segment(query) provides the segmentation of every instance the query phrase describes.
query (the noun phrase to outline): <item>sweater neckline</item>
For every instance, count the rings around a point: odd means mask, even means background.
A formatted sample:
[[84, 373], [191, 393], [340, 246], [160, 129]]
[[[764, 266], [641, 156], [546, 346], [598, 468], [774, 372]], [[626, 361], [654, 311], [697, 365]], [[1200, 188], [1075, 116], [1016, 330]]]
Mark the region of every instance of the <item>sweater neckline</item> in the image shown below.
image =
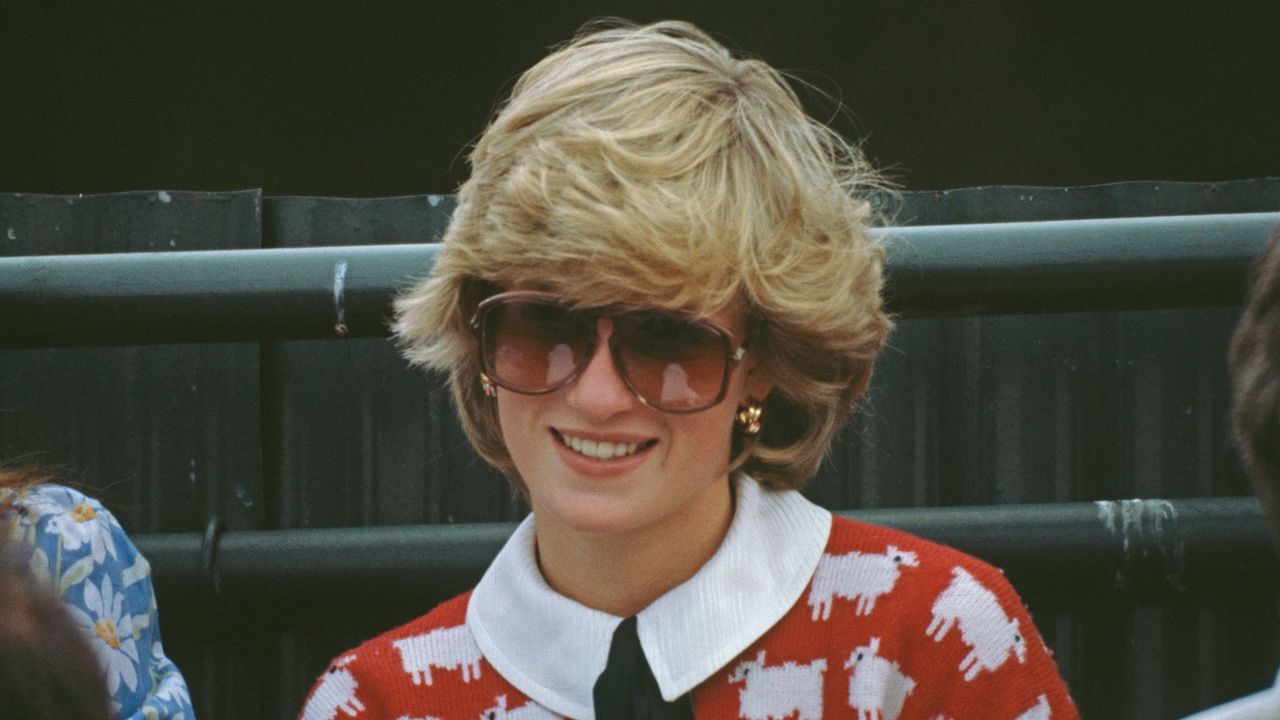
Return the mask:
[[[688, 692], [730, 662], [786, 614], [802, 595], [827, 544], [832, 515], [794, 491], [769, 491], [747, 476], [737, 480], [735, 516], [719, 548], [694, 576], [654, 601], [637, 615], [639, 639], [665, 700], [672, 701]], [[587, 607], [556, 592], [546, 583], [537, 566], [534, 545], [534, 519], [532, 514], [520, 524], [472, 593], [467, 610], [467, 624], [486, 659], [512, 686], [549, 709], [568, 717], [594, 720], [592, 689], [607, 660], [611, 638], [622, 618]]]

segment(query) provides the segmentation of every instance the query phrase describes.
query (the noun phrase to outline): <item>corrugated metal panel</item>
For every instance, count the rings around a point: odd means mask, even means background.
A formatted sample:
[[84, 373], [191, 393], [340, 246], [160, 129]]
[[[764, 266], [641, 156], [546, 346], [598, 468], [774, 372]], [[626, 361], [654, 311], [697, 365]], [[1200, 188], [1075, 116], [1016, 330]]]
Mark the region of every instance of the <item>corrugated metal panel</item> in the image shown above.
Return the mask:
[[[265, 507], [259, 446], [258, 349], [255, 342], [108, 348], [96, 347], [0, 352], [0, 439], [5, 457], [35, 452], [50, 463], [65, 465], [72, 477], [103, 498], [131, 533], [203, 530], [210, 516], [221, 515], [229, 528], [262, 528]], [[144, 192], [86, 196], [0, 195], [0, 227], [8, 240], [1, 245], [4, 255], [198, 250], [261, 247], [261, 192], [253, 190], [227, 193]], [[164, 627], [169, 655], [187, 672], [202, 717], [253, 717], [256, 713], [223, 712], [211, 699], [259, 674], [252, 661], [254, 653], [227, 648], [203, 617], [166, 606]], [[256, 694], [245, 693], [242, 700], [256, 704]]]
[[[66, 464], [78, 478], [101, 493], [134, 531], [176, 531], [202, 528], [208, 515], [219, 512], [234, 527], [259, 527], [262, 515], [261, 473], [257, 453], [257, 348], [249, 344], [202, 345], [7, 351], [0, 355], [0, 434], [6, 455], [38, 453], [53, 463]], [[0, 195], [0, 225], [9, 241], [1, 245], [4, 255], [193, 250], [259, 246], [261, 197], [258, 191], [224, 193], [149, 192], [88, 196]]]
[[[39, 449], [68, 464], [108, 498], [132, 532], [200, 530], [215, 510], [234, 528], [288, 528], [513, 519], [525, 512], [512, 490], [476, 459], [458, 429], [442, 380], [409, 370], [385, 339], [337, 339], [154, 347], [3, 351], [0, 358], [0, 437], [8, 453]], [[900, 507], [1245, 494], [1248, 489], [1224, 430], [1228, 399], [1223, 354], [1238, 311], [1231, 308], [902, 320], [859, 417], [842, 435], [808, 494], [829, 508]], [[1160, 600], [1117, 594], [1085, 598], [1067, 588], [1026, 598], [1057, 656], [1086, 717], [1168, 718], [1265, 685], [1280, 659], [1274, 587], [1215, 588]], [[0, 196], [0, 233], [12, 228], [6, 254], [186, 248], [329, 245], [430, 241], [444, 229], [451, 198], [266, 198], [248, 194], [144, 193], [82, 198]], [[192, 683], [201, 717], [292, 717], [314, 676], [338, 650], [427, 608], [434, 599], [423, 597], [354, 612], [325, 607], [228, 606], [209, 610], [164, 598], [166, 643]], [[1280, 182], [1266, 180], [1224, 184], [1125, 184], [1087, 188], [988, 188], [940, 193], [904, 193], [899, 216], [936, 223], [1280, 209]]]

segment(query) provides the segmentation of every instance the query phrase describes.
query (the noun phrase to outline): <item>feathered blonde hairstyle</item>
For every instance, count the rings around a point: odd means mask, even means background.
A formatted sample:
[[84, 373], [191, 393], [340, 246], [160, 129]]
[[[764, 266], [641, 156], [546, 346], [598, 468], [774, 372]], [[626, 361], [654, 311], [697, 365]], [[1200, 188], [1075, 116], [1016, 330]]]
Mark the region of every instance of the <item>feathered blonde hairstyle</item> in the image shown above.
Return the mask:
[[431, 276], [396, 301], [396, 332], [411, 362], [447, 371], [464, 429], [481, 455], [524, 489], [504, 444], [494, 405], [479, 388], [480, 356], [469, 322], [479, 301], [499, 288], [542, 288], [585, 307], [611, 304], [684, 310], [704, 317], [736, 302], [748, 310], [748, 348], [774, 387], [764, 402], [764, 430], [756, 443], [739, 443], [735, 466], [771, 488], [797, 488], [815, 473], [832, 438], [864, 391], [891, 325], [881, 301], [883, 250], [866, 233], [874, 214], [866, 196], [880, 181], [858, 150], [806, 115], [794, 91], [777, 71], [758, 59], [739, 59], [702, 31], [685, 22], [662, 22], [647, 26], [591, 27], [524, 73], [471, 153], [472, 177], [459, 188], [458, 203]]

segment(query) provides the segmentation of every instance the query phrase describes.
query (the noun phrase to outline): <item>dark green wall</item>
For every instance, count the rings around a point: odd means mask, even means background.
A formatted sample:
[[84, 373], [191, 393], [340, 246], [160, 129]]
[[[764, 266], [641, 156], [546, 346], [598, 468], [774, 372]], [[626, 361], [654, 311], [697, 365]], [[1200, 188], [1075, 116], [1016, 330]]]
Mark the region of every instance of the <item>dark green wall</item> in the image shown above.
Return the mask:
[[[462, 150], [481, 128], [502, 86], [587, 19], [612, 14], [643, 20], [683, 16], [844, 100], [853, 115], [836, 123], [848, 135], [866, 138], [869, 154], [911, 190], [999, 184], [1073, 185], [1135, 179], [1210, 180], [1280, 175], [1280, 4], [1270, 2], [1186, 3], [875, 2], [836, 0], [794, 6], [777, 3], [591, 2], [495, 3], [392, 2], [50, 3], [39, 0], [10, 0], [0, 7], [0, 191], [66, 193], [152, 188], [219, 190], [260, 186], [270, 195], [381, 196], [451, 191], [467, 172]], [[816, 114], [831, 116], [831, 104], [815, 103]]]

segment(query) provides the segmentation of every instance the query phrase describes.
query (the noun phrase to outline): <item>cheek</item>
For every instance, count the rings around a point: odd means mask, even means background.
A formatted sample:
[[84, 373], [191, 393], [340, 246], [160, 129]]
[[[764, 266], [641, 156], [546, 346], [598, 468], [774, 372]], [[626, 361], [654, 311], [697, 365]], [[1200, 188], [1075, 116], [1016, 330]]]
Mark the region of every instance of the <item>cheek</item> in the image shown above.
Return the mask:
[[706, 442], [722, 443], [726, 446], [731, 442], [734, 420], [739, 407], [746, 402], [745, 368], [738, 367], [731, 373], [724, 399], [717, 405], [705, 411], [683, 417], [691, 422], [687, 432], [695, 433]]
[[684, 418], [685, 422], [678, 432], [686, 442], [687, 451], [696, 459], [706, 462], [713, 458], [726, 457], [732, 441], [733, 419], [737, 408], [726, 399], [724, 403], [706, 411]]
[[738, 408], [746, 403], [745, 373], [740, 371], [732, 375], [724, 400], [718, 405], [703, 412], [684, 418], [690, 422], [684, 428], [684, 434], [698, 448], [696, 452], [706, 459], [723, 457], [727, 459], [731, 447]]
[[499, 388], [499, 395], [497, 399], [497, 416], [501, 433], [508, 452], [517, 464], [528, 454], [537, 438], [534, 437], [535, 427], [533, 420], [540, 399], [536, 396], [527, 396], [511, 393]]

